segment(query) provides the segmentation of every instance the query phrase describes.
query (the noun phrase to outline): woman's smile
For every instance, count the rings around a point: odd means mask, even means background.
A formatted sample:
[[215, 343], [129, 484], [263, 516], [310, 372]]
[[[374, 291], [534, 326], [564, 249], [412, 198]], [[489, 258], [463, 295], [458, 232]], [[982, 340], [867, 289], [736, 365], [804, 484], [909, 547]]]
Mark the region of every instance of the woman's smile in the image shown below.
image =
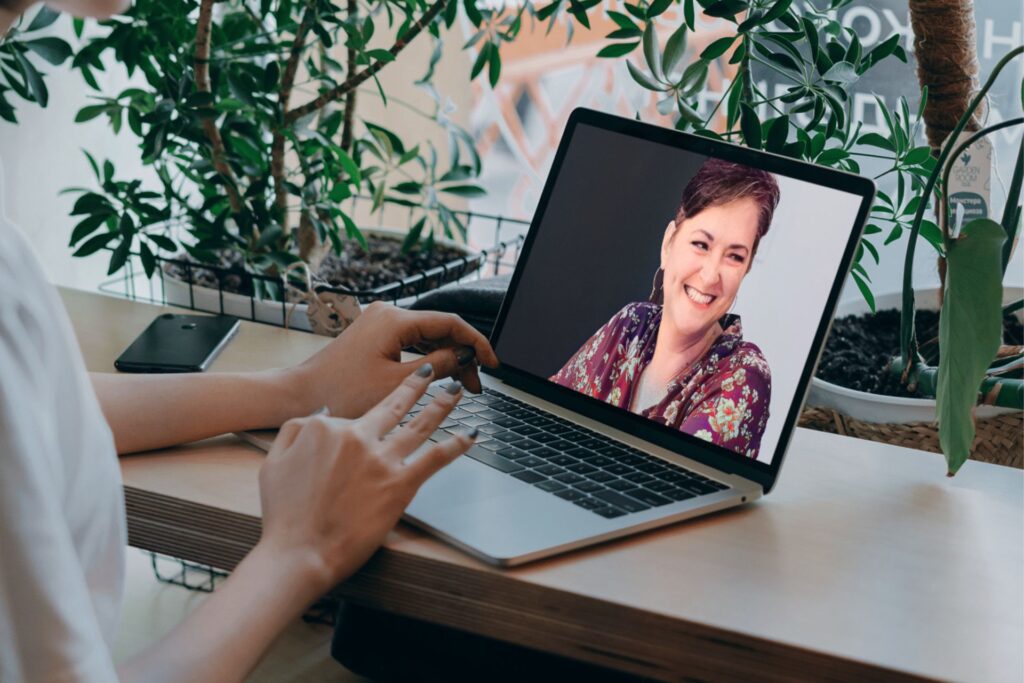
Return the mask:
[[704, 309], [710, 307], [711, 303], [717, 298], [717, 296], [705, 293], [689, 285], [684, 285], [684, 289], [690, 301], [700, 308]]

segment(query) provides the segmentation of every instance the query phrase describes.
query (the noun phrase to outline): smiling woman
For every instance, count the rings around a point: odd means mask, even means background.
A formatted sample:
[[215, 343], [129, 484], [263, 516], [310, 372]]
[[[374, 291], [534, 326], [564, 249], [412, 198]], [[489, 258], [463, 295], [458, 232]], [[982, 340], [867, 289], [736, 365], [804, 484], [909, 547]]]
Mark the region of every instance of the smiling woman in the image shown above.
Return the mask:
[[550, 380], [755, 459], [767, 423], [771, 386], [770, 368], [757, 345], [743, 340], [740, 317], [729, 312], [779, 201], [779, 187], [772, 174], [740, 164], [709, 158], [687, 184], [675, 215], [666, 227], [661, 245], [660, 262], [649, 301], [628, 304], [599, 329]]

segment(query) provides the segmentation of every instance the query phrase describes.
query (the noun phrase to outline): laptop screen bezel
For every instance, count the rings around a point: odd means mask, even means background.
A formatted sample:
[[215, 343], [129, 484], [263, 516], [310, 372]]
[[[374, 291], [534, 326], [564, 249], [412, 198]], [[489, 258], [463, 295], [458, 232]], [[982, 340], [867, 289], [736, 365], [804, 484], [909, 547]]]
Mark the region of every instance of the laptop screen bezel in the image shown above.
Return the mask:
[[504, 364], [489, 373], [510, 385], [552, 403], [724, 472], [738, 475], [761, 484], [766, 493], [771, 490], [779, 472], [810, 382], [822, 350], [843, 285], [851, 267], [875, 192], [875, 185], [870, 179], [777, 155], [578, 107], [570, 116], [555, 156], [490, 338], [492, 346], [497, 349], [501, 333], [551, 196], [554, 186], [577, 126], [584, 125], [673, 147], [697, 154], [745, 164], [776, 174], [860, 196], [861, 203], [833, 282], [806, 361], [770, 463], [755, 460], [560, 385], [525, 370]]

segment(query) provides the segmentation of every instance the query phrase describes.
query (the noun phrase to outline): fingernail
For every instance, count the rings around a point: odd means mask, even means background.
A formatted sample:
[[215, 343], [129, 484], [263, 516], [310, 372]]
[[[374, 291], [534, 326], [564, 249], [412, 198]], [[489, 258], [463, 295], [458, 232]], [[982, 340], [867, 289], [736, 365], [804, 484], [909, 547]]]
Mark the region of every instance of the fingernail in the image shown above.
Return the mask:
[[462, 347], [455, 351], [455, 355], [457, 363], [460, 367], [465, 366], [472, 362], [475, 357], [475, 349], [472, 347]]
[[479, 429], [475, 427], [474, 427], [467, 433], [467, 437], [471, 439], [476, 439], [479, 434]]
[[310, 416], [329, 415], [330, 413], [328, 406], [324, 405], [322, 407], [310, 414]]
[[425, 378], [431, 376], [433, 373], [433, 369], [431, 363], [425, 363], [417, 369], [415, 373], [418, 377]]
[[452, 395], [456, 395], [462, 390], [462, 386], [461, 382], [457, 381], [452, 381], [445, 389], [446, 392]]

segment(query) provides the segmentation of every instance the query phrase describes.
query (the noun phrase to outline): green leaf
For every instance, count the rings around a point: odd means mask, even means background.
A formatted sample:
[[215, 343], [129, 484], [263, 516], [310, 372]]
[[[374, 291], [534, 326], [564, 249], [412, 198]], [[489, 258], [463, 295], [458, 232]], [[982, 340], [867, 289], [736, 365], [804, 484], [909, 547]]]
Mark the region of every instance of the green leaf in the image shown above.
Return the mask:
[[756, 113], [752, 107], [745, 102], [740, 102], [740, 109], [741, 110], [740, 119], [741, 129], [745, 144], [749, 147], [756, 149], [761, 149], [762, 145], [761, 134], [761, 126]]
[[640, 85], [648, 90], [657, 91], [664, 91], [668, 89], [666, 85], [659, 83], [631, 63], [633, 62], [626, 61], [627, 69], [633, 79]]
[[949, 475], [955, 474], [968, 457], [975, 434], [973, 410], [978, 398], [979, 386], [1000, 345], [1002, 330], [1001, 297], [1001, 252], [1006, 233], [998, 223], [988, 219], [975, 219], [964, 227], [959, 238], [952, 243], [947, 258], [946, 287], [940, 315], [939, 342], [941, 350], [936, 395], [940, 442], [947, 461]]
[[119, 232], [106, 232], [89, 239], [73, 253], [73, 257], [82, 257], [90, 255], [102, 248], [112, 240], [120, 236]]
[[716, 59], [725, 53], [731, 47], [737, 36], [733, 35], [720, 38], [714, 41], [702, 51], [700, 58], [709, 61]]
[[596, 55], [600, 58], [616, 58], [621, 57], [633, 51], [640, 43], [637, 40], [636, 42], [610, 44], [601, 49]]
[[894, 147], [891, 141], [880, 134], [874, 133], [866, 133], [857, 140], [858, 144], [876, 147], [892, 152], [895, 151]]
[[14, 56], [25, 77], [25, 80], [34, 100], [42, 107], [46, 107], [48, 103], [48, 92], [41, 75], [37, 70], [20, 51], [14, 51]]
[[835, 82], [847, 85], [854, 83], [860, 78], [853, 64], [845, 61], [838, 61], [822, 75], [822, 79], [826, 81]]
[[684, 21], [690, 30], [694, 31], [696, 27], [695, 22], [695, 17], [694, 0], [684, 0], [683, 10], [684, 14]]
[[59, 12], [43, 5], [25, 30], [26, 33], [31, 32], [45, 28], [54, 23], [60, 16]]
[[140, 259], [147, 278], [152, 278], [156, 268], [156, 257], [146, 243], [140, 243]]
[[134, 235], [128, 234], [114, 250], [111, 256], [108, 268], [107, 275], [112, 275], [122, 268], [125, 264], [130, 254], [130, 250], [134, 239]]
[[56, 66], [61, 64], [69, 58], [72, 54], [72, 50], [69, 44], [63, 40], [55, 37], [46, 37], [23, 42], [23, 44], [28, 48], [50, 63]]
[[444, 187], [438, 187], [439, 191], [460, 196], [473, 198], [486, 196], [487, 192], [482, 187], [475, 185], [467, 184], [465, 185], [459, 185]]
[[765, 148], [770, 151], [780, 151], [785, 144], [787, 140], [789, 129], [789, 118], [783, 115], [776, 118], [770, 124], [766, 138], [765, 144]]
[[876, 310], [874, 297], [869, 286], [857, 272], [851, 270], [851, 275], [863, 297], [868, 305], [871, 312], [874, 313]]
[[86, 237], [91, 234], [97, 229], [104, 224], [109, 215], [101, 214], [94, 214], [88, 216], [77, 225], [73, 231], [69, 242], [69, 246], [73, 246]]
[[654, 77], [659, 81], [665, 81], [664, 70], [663, 72], [661, 56], [653, 21], [646, 25], [642, 41], [645, 59]]
[[663, 56], [663, 69], [666, 74], [674, 72], [679, 63], [685, 54], [687, 43], [687, 28], [684, 22], [671, 35], [666, 43], [665, 50]]
[[909, 165], [917, 165], [922, 163], [928, 159], [931, 155], [931, 150], [929, 146], [921, 146], [911, 149], [903, 159], [903, 163]]
[[664, 13], [672, 2], [672, 0], [653, 0], [649, 6], [647, 12], [647, 18], [652, 19]]
[[501, 59], [499, 50], [496, 48], [491, 51], [489, 63], [489, 68], [488, 72], [489, 82], [492, 88], [497, 86], [500, 77], [501, 67]]
[[402, 252], [407, 253], [419, 242], [426, 222], [426, 217], [421, 217], [410, 229], [405, 238], [402, 245]]
[[163, 235], [157, 234], [148, 234], [145, 236], [159, 248], [159, 249], [173, 253], [177, 251], [176, 243], [171, 239]]

